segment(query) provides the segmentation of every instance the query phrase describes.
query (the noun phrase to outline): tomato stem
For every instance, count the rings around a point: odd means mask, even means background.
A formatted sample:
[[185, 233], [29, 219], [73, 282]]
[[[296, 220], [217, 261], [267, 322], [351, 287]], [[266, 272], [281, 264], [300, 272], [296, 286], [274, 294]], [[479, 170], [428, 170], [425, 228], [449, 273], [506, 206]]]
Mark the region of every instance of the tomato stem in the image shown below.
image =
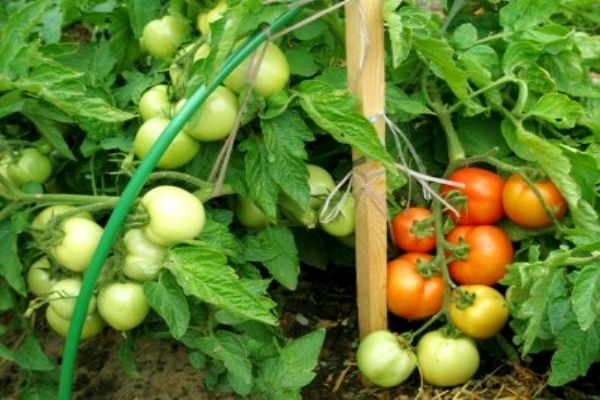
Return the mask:
[[514, 78], [509, 76], [505, 76], [472, 93], [466, 98], [458, 100], [457, 102], [447, 108], [447, 113], [451, 114], [458, 110], [466, 101], [472, 98], [480, 95], [496, 87], [504, 84], [510, 82], [515, 82]]
[[413, 339], [417, 337], [429, 328], [432, 324], [438, 320], [444, 315], [443, 311], [439, 311], [434, 315], [427, 320], [421, 327], [409, 335], [411, 343]]
[[437, 104], [433, 110], [435, 111], [444, 131], [447, 141], [449, 162], [452, 163], [466, 158], [466, 155], [457, 133], [453, 125], [447, 108], [441, 104]]
[[209, 188], [213, 188], [211, 184], [205, 181], [186, 173], [174, 171], [161, 171], [157, 172], [154, 172], [149, 175], [148, 181], [155, 180], [166, 179], [177, 180], [188, 183], [192, 185], [201, 189], [211, 187]]

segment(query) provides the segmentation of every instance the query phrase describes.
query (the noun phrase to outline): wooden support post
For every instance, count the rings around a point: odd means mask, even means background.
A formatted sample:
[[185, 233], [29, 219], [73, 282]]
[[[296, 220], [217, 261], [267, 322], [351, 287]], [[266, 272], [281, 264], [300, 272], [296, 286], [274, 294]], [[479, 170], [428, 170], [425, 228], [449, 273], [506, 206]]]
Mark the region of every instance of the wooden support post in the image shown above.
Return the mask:
[[[387, 296], [386, 292], [387, 278], [387, 238], [386, 233], [387, 223], [386, 183], [384, 168], [378, 163], [370, 161], [354, 167], [354, 192], [357, 199], [356, 222], [357, 294], [360, 338], [373, 331], [387, 328]], [[384, 111], [385, 102], [384, 57], [384, 36], [382, 12], [383, 0], [351, 0], [346, 6], [346, 45], [349, 88], [361, 101], [361, 109], [364, 115], [372, 119], [376, 130], [383, 142], [385, 132], [385, 121], [380, 113]], [[354, 158], [358, 159], [362, 155], [354, 153]]]

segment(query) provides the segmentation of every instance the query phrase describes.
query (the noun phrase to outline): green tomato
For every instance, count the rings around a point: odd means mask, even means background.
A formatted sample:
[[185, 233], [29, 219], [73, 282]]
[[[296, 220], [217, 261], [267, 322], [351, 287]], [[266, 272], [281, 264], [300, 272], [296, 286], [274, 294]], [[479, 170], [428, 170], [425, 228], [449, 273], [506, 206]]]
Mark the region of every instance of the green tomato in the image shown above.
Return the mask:
[[168, 92], [168, 86], [162, 84], [154, 86], [146, 91], [140, 98], [138, 106], [141, 118], [142, 118], [143, 122], [155, 117], [166, 118], [170, 117], [172, 105], [169, 99]]
[[132, 329], [142, 323], [149, 311], [149, 304], [144, 294], [143, 285], [139, 283], [130, 282], [124, 283], [113, 282], [100, 289], [98, 297], [98, 310], [103, 319], [113, 328], [120, 331], [124, 331]]
[[264, 56], [257, 71], [253, 89], [264, 97], [268, 97], [282, 90], [286, 85], [289, 79], [289, 66], [286, 58], [282, 51], [274, 44], [269, 42], [265, 51], [263, 51], [265, 44], [260, 47], [248, 58], [244, 61], [225, 79], [224, 84], [234, 92], [240, 93], [247, 84], [247, 76], [249, 70], [253, 70], [256, 68], [251, 68], [251, 63], [258, 62], [261, 56]]
[[371, 382], [382, 387], [392, 387], [400, 384], [406, 380], [412, 373], [416, 367], [417, 363], [417, 358], [408, 344], [404, 344], [397, 336], [385, 330], [372, 332], [361, 341], [356, 355], [358, 367], [362, 374]]
[[[215, 141], [223, 139], [228, 136], [234, 127], [237, 114], [239, 110], [237, 97], [228, 89], [220, 85], [207, 99], [199, 109], [194, 113], [192, 117], [184, 128], [185, 132], [195, 139], [202, 141]], [[177, 111], [181, 108], [186, 100], [181, 100], [177, 106]]]
[[[82, 330], [80, 338], [82, 340], [86, 340], [99, 334], [102, 330], [105, 324], [100, 316], [96, 311], [86, 317]], [[46, 312], [46, 319], [50, 327], [58, 334], [63, 337], [67, 337], [71, 321], [63, 318], [50, 307], [47, 307]]]
[[[74, 210], [75, 208], [74, 206], [66, 205], [54, 205], [46, 208], [38, 214], [36, 216], [31, 222], [30, 227], [33, 231], [43, 232], [47, 227], [51, 219], [66, 212]], [[82, 218], [92, 220], [92, 217], [90, 213], [86, 211], [78, 213], [73, 216], [75, 217]]]
[[336, 184], [329, 172], [319, 166], [310, 164], [305, 164], [309, 174], [308, 182], [311, 198], [310, 203], [310, 207], [316, 210], [322, 206], [330, 192], [334, 190]]
[[27, 273], [26, 279], [29, 291], [36, 296], [44, 296], [50, 293], [55, 282], [50, 273], [51, 264], [47, 257], [42, 257], [33, 263], [30, 267]]
[[187, 26], [180, 20], [176, 17], [168, 15], [158, 19], [152, 20], [144, 27], [142, 35], [143, 45], [147, 52], [153, 56], [159, 58], [166, 58], [171, 57], [184, 40], [187, 34], [188, 30]]
[[248, 228], [260, 228], [265, 226], [268, 222], [268, 217], [250, 200], [239, 195], [236, 202], [235, 213], [240, 223], [244, 226]]
[[355, 199], [353, 193], [348, 193], [339, 212], [332, 221], [323, 222], [323, 217], [327, 218], [329, 213], [333, 211], [336, 203], [332, 202], [328, 210], [326, 210], [325, 215], [321, 217], [321, 228], [327, 233], [333, 236], [339, 237], [351, 235], [354, 231], [355, 227]]
[[162, 262], [166, 252], [164, 247], [156, 245], [148, 240], [144, 234], [140, 229], [131, 229], [124, 235], [124, 242], [126, 250], [126, 254], [123, 263], [123, 273], [129, 278], [140, 281], [153, 280], [158, 276], [159, 271], [162, 266]]
[[61, 266], [71, 271], [78, 272], [83, 272], [87, 267], [94, 253], [104, 231], [102, 227], [95, 222], [88, 219], [76, 217], [67, 218], [62, 224], [61, 229], [64, 235], [60, 243], [50, 249], [50, 255]]
[[194, 195], [178, 187], [165, 185], [156, 187], [145, 194], [140, 203], [146, 208], [150, 221], [142, 230], [149, 241], [159, 246], [170, 246], [194, 238], [200, 234], [204, 226], [205, 220], [205, 214], [202, 202]]
[[197, 26], [202, 35], [210, 35], [210, 24], [222, 18], [223, 15], [227, 8], [227, 2], [224, 0], [220, 0], [214, 8], [205, 13], [198, 14], [197, 19]]
[[20, 185], [31, 182], [42, 184], [48, 180], [52, 173], [53, 166], [49, 157], [43, 154], [36, 148], [25, 148], [14, 161], [9, 164], [7, 170], [8, 176], [16, 185]]
[[[198, 152], [200, 148], [199, 143], [193, 139], [184, 132], [180, 132], [171, 143], [157, 163], [157, 167], [167, 169], [173, 169], [181, 167], [191, 161]], [[164, 118], [152, 118], [143, 123], [138, 131], [134, 140], [134, 152], [142, 160], [146, 157], [150, 150], [171, 120]]]
[[[71, 319], [80, 290], [81, 286], [81, 279], [77, 278], [68, 278], [61, 280], [52, 285], [50, 295], [48, 296], [49, 306], [57, 315], [64, 319], [70, 320]], [[88, 315], [94, 312], [96, 308], [96, 297], [93, 295], [88, 305], [87, 313]]]
[[440, 329], [426, 333], [420, 340], [417, 347], [417, 358], [421, 374], [424, 380], [429, 383], [440, 386], [453, 386], [462, 384], [468, 381], [476, 372], [479, 366], [480, 357], [475, 342], [470, 338], [463, 336], [457, 338], [447, 337]]

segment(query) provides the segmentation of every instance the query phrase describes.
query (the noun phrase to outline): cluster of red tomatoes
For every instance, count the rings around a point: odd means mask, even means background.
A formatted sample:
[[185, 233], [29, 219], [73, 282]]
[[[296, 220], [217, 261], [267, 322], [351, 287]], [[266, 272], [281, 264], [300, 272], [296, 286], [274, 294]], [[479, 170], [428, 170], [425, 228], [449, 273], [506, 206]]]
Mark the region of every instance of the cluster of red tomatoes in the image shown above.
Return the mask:
[[[393, 236], [398, 248], [405, 253], [388, 263], [387, 301], [390, 312], [407, 320], [419, 320], [433, 316], [443, 309], [446, 285], [452, 285], [447, 312], [448, 321], [465, 336], [445, 335], [443, 329], [427, 333], [420, 340], [414, 362], [405, 353], [412, 353], [409, 345], [399, 346], [397, 338], [388, 332], [378, 334], [384, 338], [376, 340], [370, 335], [363, 341], [373, 354], [377, 345], [368, 343], [394, 343], [397, 352], [402, 352], [406, 372], [417, 365], [424, 380], [435, 385], [450, 386], [464, 383], [474, 375], [479, 365], [479, 356], [474, 339], [486, 339], [498, 334], [508, 320], [509, 311], [502, 293], [493, 287], [505, 274], [514, 257], [513, 245], [507, 233], [495, 224], [506, 216], [515, 223], [527, 228], [539, 228], [550, 224], [564, 215], [567, 209], [566, 201], [550, 180], [535, 181], [533, 189], [520, 175], [514, 174], [506, 181], [497, 174], [481, 168], [467, 167], [455, 171], [447, 178], [461, 186], [442, 186], [440, 194], [456, 207], [458, 213], [447, 211], [454, 223], [454, 228], [445, 234], [436, 234], [434, 215], [430, 209], [412, 207], [401, 212], [392, 220]], [[411, 374], [396, 374], [392, 380], [386, 381], [390, 376], [373, 370], [367, 359], [367, 353], [362, 343], [363, 351], [359, 351], [359, 366], [368, 379], [383, 386], [390, 382], [398, 384]], [[445, 260], [441, 262], [429, 252], [442, 249]], [[439, 269], [446, 267], [440, 263], [447, 264], [448, 280]], [[438, 221], [438, 231], [443, 226]]]

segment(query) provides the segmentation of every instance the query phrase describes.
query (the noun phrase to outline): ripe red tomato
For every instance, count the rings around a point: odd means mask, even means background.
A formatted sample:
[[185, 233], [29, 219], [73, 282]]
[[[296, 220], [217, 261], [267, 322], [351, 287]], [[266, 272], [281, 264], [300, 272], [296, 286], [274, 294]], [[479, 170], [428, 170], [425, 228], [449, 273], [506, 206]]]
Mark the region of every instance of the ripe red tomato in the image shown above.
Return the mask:
[[451, 217], [460, 225], [477, 225], [492, 224], [499, 221], [504, 215], [502, 196], [504, 185], [504, 181], [501, 177], [494, 173], [480, 168], [470, 167], [459, 169], [453, 172], [447, 179], [466, 185], [462, 189], [446, 185], [443, 185], [440, 191], [442, 195], [454, 191], [460, 191], [466, 198], [466, 203], [463, 207], [459, 207], [460, 216], [457, 218], [454, 213], [450, 213]]
[[414, 320], [426, 318], [435, 314], [441, 309], [443, 301], [444, 291], [444, 283], [441, 275], [436, 275], [428, 278], [421, 275], [417, 268], [417, 260], [421, 260], [425, 262], [429, 261], [434, 257], [425, 253], [408, 253], [393, 260], [388, 263], [387, 292], [388, 309], [394, 314], [401, 317]]
[[453, 280], [462, 285], [480, 284], [485, 285], [494, 285], [506, 274], [506, 266], [513, 262], [514, 250], [509, 237], [502, 229], [492, 225], [480, 225], [478, 226], [458, 226], [447, 235], [446, 240], [453, 245], [458, 245], [461, 239], [469, 248], [465, 260], [455, 260], [449, 264], [449, 271]]
[[418, 223], [432, 217], [432, 212], [428, 209], [417, 207], [411, 207], [397, 214], [392, 221], [392, 228], [394, 240], [399, 248], [405, 251], [427, 252], [433, 250], [436, 244], [432, 220], [431, 224]]
[[[520, 176], [513, 174], [507, 181], [504, 187], [503, 194], [503, 205], [509, 219], [522, 226], [530, 228], [537, 228], [549, 225], [552, 221], [544, 209], [542, 203], [533, 190]], [[535, 186], [542, 196], [545, 202], [552, 210], [556, 219], [562, 218], [565, 214], [567, 210], [567, 205], [565, 200], [560, 192], [557, 188], [550, 180], [547, 179], [535, 182]]]

